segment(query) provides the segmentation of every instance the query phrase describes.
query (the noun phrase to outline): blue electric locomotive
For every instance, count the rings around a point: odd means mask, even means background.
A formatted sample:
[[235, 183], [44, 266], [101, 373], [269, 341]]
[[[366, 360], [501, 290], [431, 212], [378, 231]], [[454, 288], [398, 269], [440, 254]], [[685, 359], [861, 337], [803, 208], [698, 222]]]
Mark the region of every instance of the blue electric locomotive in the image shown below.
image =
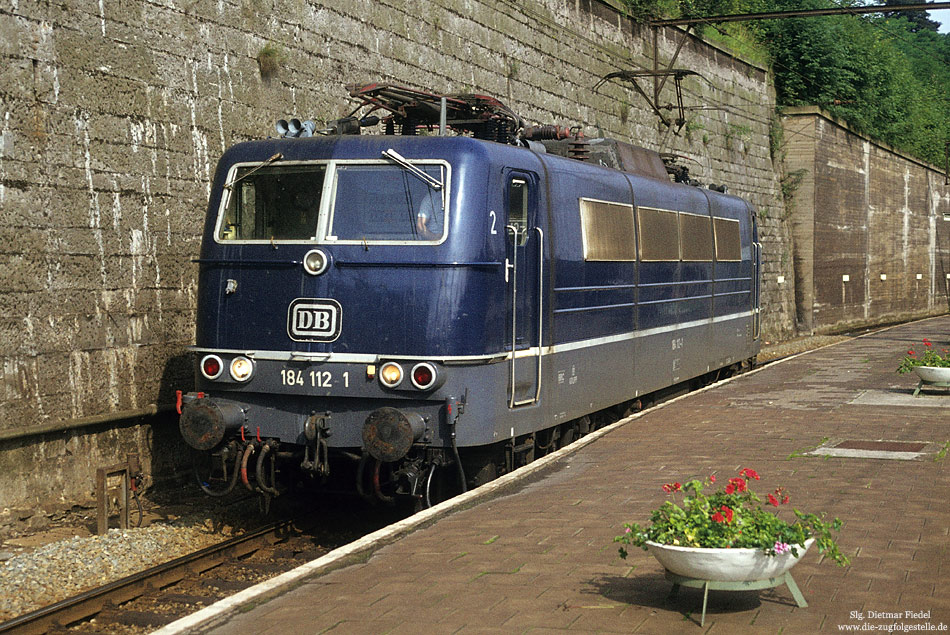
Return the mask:
[[[552, 141], [517, 145], [464, 136], [338, 134], [240, 143], [224, 152], [214, 178], [199, 260], [196, 392], [183, 395], [180, 428], [187, 443], [204, 454], [197, 470], [200, 486], [212, 496], [229, 492], [239, 481], [269, 497], [282, 492], [282, 474], [293, 469], [385, 501], [404, 494], [428, 505], [436, 496], [434, 487], [466, 489], [514, 467], [540, 451], [563, 444], [597, 425], [597, 413], [674, 385], [736, 367], [758, 353], [759, 255], [754, 212], [744, 200], [709, 189], [671, 182], [658, 154], [614, 142]], [[603, 167], [610, 156], [625, 170]]]

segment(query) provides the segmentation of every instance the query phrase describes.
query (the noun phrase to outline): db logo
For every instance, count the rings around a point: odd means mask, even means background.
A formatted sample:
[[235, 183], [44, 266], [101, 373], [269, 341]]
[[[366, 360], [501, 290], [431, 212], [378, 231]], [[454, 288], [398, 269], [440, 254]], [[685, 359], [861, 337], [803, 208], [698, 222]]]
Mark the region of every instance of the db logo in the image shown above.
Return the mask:
[[333, 299], [322, 299], [298, 298], [291, 303], [288, 310], [288, 333], [291, 339], [296, 341], [331, 342], [339, 337], [341, 329], [341, 305]]

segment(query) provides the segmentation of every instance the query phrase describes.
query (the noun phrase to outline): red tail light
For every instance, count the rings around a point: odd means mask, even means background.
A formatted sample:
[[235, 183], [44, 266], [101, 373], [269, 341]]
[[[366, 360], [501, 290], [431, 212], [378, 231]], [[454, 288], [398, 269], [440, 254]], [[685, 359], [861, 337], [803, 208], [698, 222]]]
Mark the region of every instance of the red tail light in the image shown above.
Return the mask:
[[203, 375], [207, 378], [212, 380], [215, 379], [221, 375], [224, 366], [221, 358], [215, 355], [208, 355], [202, 359], [200, 367]]
[[426, 361], [413, 366], [411, 373], [411, 381], [414, 387], [421, 390], [426, 390], [432, 387], [436, 382], [437, 372], [434, 366]]

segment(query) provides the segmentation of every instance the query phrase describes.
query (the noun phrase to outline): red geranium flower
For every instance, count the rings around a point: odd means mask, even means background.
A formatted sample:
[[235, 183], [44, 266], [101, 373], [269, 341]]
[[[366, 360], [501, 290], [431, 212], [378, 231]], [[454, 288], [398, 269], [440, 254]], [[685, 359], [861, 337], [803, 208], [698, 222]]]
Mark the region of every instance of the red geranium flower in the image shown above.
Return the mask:
[[724, 517], [721, 513], [717, 511], [717, 512], [713, 513], [711, 517], [712, 520], [718, 523], [722, 523], [726, 522]]
[[776, 507], [780, 504], [778, 500], [774, 495], [770, 493], [767, 496], [768, 503]]
[[756, 471], [749, 468], [745, 468], [740, 471], [740, 475], [747, 478], [756, 480], [760, 480], [760, 478]]
[[923, 344], [928, 347], [931, 347], [932, 345], [932, 344], [927, 338], [923, 339]]
[[746, 482], [743, 478], [735, 477], [729, 479], [729, 484], [726, 488], [726, 493], [731, 494], [735, 492], [741, 493], [747, 490]]
[[713, 473], [713, 475], [710, 475], [709, 478], [710, 483], [715, 483], [716, 481], [716, 477]]

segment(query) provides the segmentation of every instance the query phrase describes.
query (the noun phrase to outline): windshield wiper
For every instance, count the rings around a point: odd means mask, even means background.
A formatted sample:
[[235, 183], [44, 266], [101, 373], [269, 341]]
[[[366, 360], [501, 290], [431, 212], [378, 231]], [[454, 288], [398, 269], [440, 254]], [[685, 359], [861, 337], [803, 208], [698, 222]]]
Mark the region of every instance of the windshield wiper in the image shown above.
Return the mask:
[[391, 160], [399, 165], [424, 182], [435, 190], [441, 190], [444, 186], [442, 182], [412, 164], [406, 159], [394, 150], [390, 148], [381, 152], [382, 156]]
[[235, 184], [259, 170], [268, 165], [283, 158], [282, 154], [278, 152], [260, 163], [259, 165], [240, 176], [223, 185], [223, 189], [231, 189]]

